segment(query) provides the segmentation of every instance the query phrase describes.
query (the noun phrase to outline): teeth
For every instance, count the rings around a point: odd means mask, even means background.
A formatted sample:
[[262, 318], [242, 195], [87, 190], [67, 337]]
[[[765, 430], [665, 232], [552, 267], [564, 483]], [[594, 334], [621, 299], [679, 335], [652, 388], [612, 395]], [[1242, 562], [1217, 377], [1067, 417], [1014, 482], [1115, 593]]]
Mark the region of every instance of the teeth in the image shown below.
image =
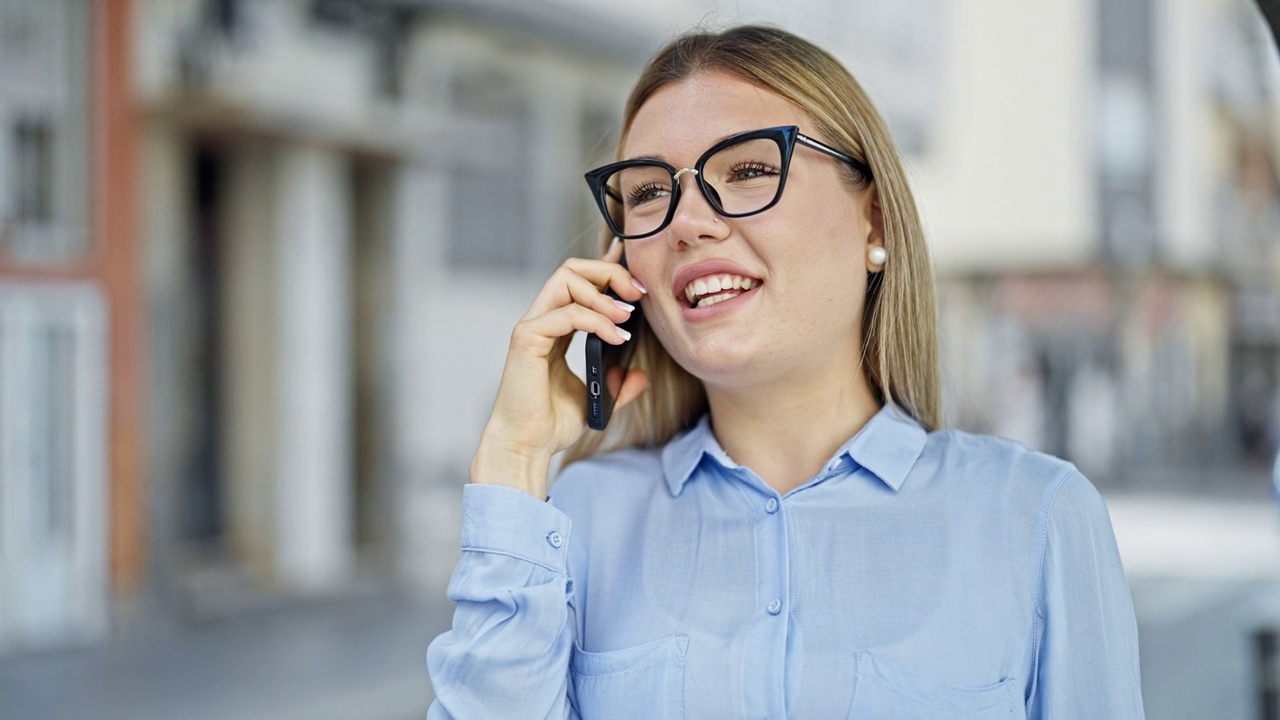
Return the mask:
[[[723, 293], [727, 291], [749, 291], [760, 283], [750, 278], [728, 274], [718, 276], [708, 276], [691, 281], [684, 290], [687, 301], [697, 307], [701, 307], [719, 302], [739, 294], [738, 292]], [[701, 302], [696, 299], [702, 297]]]
[[731, 291], [703, 298], [697, 303], [696, 307], [700, 308], [707, 307], [726, 300], [736, 297], [742, 293]]

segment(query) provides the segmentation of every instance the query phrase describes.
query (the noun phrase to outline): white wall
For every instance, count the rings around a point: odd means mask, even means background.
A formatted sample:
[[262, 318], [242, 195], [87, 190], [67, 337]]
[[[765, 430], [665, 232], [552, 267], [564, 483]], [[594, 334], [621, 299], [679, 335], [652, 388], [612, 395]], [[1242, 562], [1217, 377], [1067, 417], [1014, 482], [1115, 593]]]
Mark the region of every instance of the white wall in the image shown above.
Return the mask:
[[1051, 268], [1087, 262], [1095, 246], [1095, 204], [1093, 196], [1093, 120], [1091, 90], [1094, 68], [1092, 4], [1083, 0], [1049, 3], [1027, 3], [1016, 0], [956, 0], [949, 10], [945, 91], [938, 120], [936, 150], [913, 161], [916, 185], [941, 274], [978, 270]]
[[1180, 0], [1154, 4], [1156, 29], [1160, 38], [1156, 46], [1157, 84], [1161, 103], [1157, 111], [1161, 134], [1158, 160], [1162, 171], [1156, 174], [1157, 237], [1165, 260], [1175, 267], [1194, 271], [1211, 259], [1218, 244], [1211, 236], [1211, 207], [1214, 178], [1206, 170], [1213, 165], [1210, 145], [1213, 135], [1211, 107], [1205, 94], [1206, 68], [1213, 62], [1212, 47], [1204, 30], [1212, 19], [1204, 0]]

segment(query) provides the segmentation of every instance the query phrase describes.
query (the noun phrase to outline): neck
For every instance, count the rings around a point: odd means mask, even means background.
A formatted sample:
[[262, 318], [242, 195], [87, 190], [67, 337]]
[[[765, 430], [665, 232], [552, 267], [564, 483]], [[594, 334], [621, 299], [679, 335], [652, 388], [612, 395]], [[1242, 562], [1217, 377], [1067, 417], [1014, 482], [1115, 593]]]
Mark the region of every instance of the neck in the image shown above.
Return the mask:
[[816, 475], [835, 451], [862, 428], [880, 408], [859, 366], [830, 362], [818, 373], [797, 373], [791, 380], [767, 382], [747, 387], [707, 386], [707, 396], [716, 437], [729, 456], [737, 463], [750, 468], [770, 486], [783, 495]]

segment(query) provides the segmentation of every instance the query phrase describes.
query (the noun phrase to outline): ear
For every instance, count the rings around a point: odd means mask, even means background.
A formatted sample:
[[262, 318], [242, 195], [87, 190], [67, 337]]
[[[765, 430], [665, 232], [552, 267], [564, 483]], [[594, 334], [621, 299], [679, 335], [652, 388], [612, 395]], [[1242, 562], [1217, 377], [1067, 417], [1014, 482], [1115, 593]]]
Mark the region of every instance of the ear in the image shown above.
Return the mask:
[[[877, 247], [884, 247], [884, 220], [877, 187], [873, 182], [864, 192], [861, 201], [862, 210], [866, 233], [865, 242], [866, 248]], [[867, 272], [879, 272], [883, 267], [872, 266], [869, 260], [867, 260]]]

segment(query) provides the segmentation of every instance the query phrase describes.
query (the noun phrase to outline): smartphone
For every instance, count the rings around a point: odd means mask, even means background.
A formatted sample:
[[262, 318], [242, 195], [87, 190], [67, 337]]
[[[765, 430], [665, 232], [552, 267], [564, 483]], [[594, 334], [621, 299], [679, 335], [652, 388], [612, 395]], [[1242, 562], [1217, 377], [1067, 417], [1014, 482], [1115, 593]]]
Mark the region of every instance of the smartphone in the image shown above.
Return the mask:
[[[604, 341], [594, 333], [587, 333], [585, 349], [586, 358], [587, 412], [588, 427], [601, 432], [606, 428], [616, 401], [606, 382], [610, 369], [621, 367], [625, 371], [629, 365], [644, 324], [641, 307], [635, 302], [636, 307], [629, 319], [619, 326], [631, 334], [631, 339], [620, 345], [614, 345]], [[611, 298], [620, 299], [611, 289], [606, 288], [606, 294]], [[625, 251], [619, 262], [623, 267], [627, 267]]]

